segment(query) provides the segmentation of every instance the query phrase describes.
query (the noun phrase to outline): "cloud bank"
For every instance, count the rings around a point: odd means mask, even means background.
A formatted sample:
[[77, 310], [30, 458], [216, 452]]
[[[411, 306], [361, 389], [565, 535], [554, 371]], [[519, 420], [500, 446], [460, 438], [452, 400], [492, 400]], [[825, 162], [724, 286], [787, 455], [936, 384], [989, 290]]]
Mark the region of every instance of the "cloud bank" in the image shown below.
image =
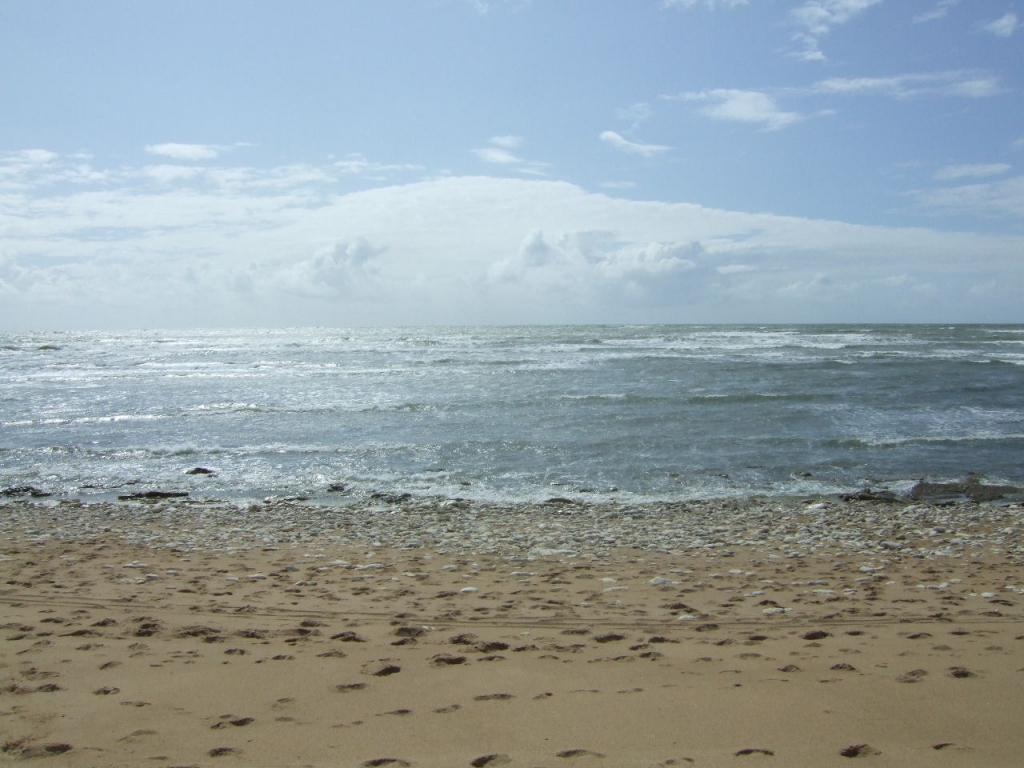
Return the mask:
[[[344, 191], [351, 167], [293, 164], [260, 170], [241, 166], [154, 166], [98, 168], [41, 149], [7, 155], [0, 164], [0, 327], [9, 329], [124, 325], [393, 325], [434, 323], [795, 321], [876, 319], [939, 319], [1016, 317], [1024, 276], [1024, 237], [854, 225], [841, 222], [716, 210], [695, 204], [626, 200], [560, 181], [464, 176], [389, 182], [366, 190]], [[985, 210], [992, 215], [1024, 217], [1022, 177], [986, 181], [1006, 170], [996, 165], [945, 167], [938, 178], [981, 182], [918, 192], [916, 204], [938, 210]], [[517, 141], [499, 137], [489, 145], [507, 152]], [[359, 159], [364, 169], [401, 168]]]

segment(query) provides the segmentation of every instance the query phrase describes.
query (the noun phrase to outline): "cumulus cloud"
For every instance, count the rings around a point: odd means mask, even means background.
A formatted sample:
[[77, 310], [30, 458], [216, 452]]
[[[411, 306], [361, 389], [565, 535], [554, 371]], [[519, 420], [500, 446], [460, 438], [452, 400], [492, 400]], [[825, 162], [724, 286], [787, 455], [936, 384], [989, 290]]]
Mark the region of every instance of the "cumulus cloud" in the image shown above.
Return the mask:
[[191, 161], [207, 160], [216, 158], [221, 150], [215, 145], [175, 143], [145, 145], [145, 151], [148, 153], [167, 157], [178, 160]]
[[521, 285], [535, 294], [556, 295], [565, 300], [592, 301], [605, 297], [638, 301], [659, 301], [678, 297], [682, 276], [696, 268], [704, 248], [698, 243], [656, 242], [638, 242], [622, 239], [613, 232], [602, 230], [572, 231], [550, 238], [536, 228], [525, 237], [514, 256], [495, 262], [488, 272], [488, 282], [494, 285]]
[[357, 290], [366, 290], [376, 274], [373, 260], [385, 252], [386, 248], [374, 248], [364, 237], [348, 241], [342, 241], [317, 250], [312, 256], [296, 261], [282, 261], [261, 265], [250, 266], [247, 273], [249, 285], [261, 282], [264, 290], [278, 289], [302, 297], [328, 298], [342, 296]]
[[636, 154], [648, 158], [652, 158], [669, 151], [673, 148], [672, 147], [631, 141], [625, 138], [617, 132], [608, 130], [603, 132], [599, 135], [600, 140], [618, 150], [631, 154]]
[[794, 52], [790, 55], [805, 61], [822, 61], [827, 58], [818, 45], [820, 38], [829, 33], [832, 28], [846, 23], [867, 9], [881, 2], [881, 0], [810, 0], [790, 11], [791, 22], [804, 29], [794, 36], [794, 40], [802, 45], [802, 50]]
[[933, 95], [979, 98], [994, 96], [1004, 92], [998, 77], [982, 72], [958, 70], [930, 73], [914, 73], [883, 77], [845, 78], [830, 78], [819, 81], [810, 88], [812, 92], [822, 94], [859, 95], [880, 95], [899, 98]]
[[708, 103], [698, 111], [703, 115], [712, 119], [757, 124], [768, 130], [777, 130], [798, 122], [805, 117], [799, 113], [781, 110], [771, 96], [761, 92], [732, 89], [713, 89], [713, 90], [685, 93], [669, 98]]
[[933, 179], [940, 181], [947, 181], [965, 178], [985, 178], [1004, 174], [1012, 168], [1009, 164], [1001, 163], [993, 164], [969, 164], [945, 166], [934, 174]]
[[981, 25], [981, 29], [987, 32], [1000, 37], [1010, 37], [1020, 26], [1020, 22], [1016, 13], [1009, 12], [1002, 17]]
[[[346, 179], [329, 162], [319, 167], [219, 168], [235, 180], [214, 184], [208, 168], [169, 184], [156, 183], [139, 168], [96, 169], [104, 179], [71, 188], [49, 184], [7, 194], [0, 209], [0, 327], [223, 325], [314, 325], [505, 322], [634, 322], [789, 321], [852, 317], [886, 318], [891, 304], [880, 299], [880, 281], [898, 269], [936, 287], [944, 307], [965, 307], [967, 285], [1024, 282], [1024, 237], [883, 227], [710, 209], [693, 204], [633, 200], [589, 192], [564, 182], [520, 178], [448, 177], [346, 192], [339, 185]], [[984, 215], [1024, 216], [1024, 183], [1019, 178], [931, 190], [947, 197], [915, 200], [926, 210], [977, 209]], [[815, 301], [796, 305], [779, 291], [803, 286]], [[292, 185], [281, 181], [322, 174], [335, 182]], [[79, 161], [58, 158], [45, 173], [61, 172]], [[813, 303], [819, 315], [800, 314]], [[831, 287], [815, 278], [830, 275]]]

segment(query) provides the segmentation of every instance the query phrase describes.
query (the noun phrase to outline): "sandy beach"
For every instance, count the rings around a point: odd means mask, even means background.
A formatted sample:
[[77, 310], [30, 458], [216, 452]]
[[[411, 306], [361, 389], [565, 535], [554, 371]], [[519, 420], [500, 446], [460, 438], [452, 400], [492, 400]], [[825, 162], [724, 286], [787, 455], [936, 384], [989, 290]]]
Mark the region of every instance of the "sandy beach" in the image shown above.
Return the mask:
[[509, 506], [380, 498], [340, 510], [286, 502], [244, 505], [169, 501], [105, 504], [8, 502], [0, 506], [0, 763], [72, 766], [579, 766], [843, 766], [853, 759], [880, 766], [1020, 766], [1024, 760], [1024, 558], [1022, 505], [915, 504], [908, 501], [760, 500], [631, 506], [567, 503]]

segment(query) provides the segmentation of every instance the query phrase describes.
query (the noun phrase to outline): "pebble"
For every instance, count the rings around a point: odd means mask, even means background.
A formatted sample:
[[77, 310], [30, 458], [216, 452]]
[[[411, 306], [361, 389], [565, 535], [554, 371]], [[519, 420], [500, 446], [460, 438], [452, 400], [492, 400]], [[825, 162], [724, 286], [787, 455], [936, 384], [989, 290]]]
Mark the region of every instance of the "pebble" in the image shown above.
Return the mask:
[[[345, 544], [366, 547], [427, 548], [453, 556], [475, 553], [499, 554], [522, 563], [541, 558], [573, 559], [583, 556], [607, 556], [617, 548], [676, 553], [699, 551], [706, 557], [729, 557], [729, 546], [748, 546], [778, 557], [802, 558], [814, 553], [856, 558], [866, 579], [884, 578], [886, 564], [895, 558], [968, 557], [980, 547], [996, 548], [1012, 559], [1024, 553], [1020, 532], [1024, 526], [1024, 505], [984, 505], [968, 502], [944, 507], [876, 500], [728, 499], [675, 502], [580, 502], [568, 516], [560, 507], [530, 502], [509, 503], [412, 497], [390, 505], [382, 515], [373, 501], [352, 497], [347, 505], [325, 507], [283, 498], [245, 504], [187, 499], [154, 503], [143, 501], [111, 502], [0, 500], [0, 536], [30, 541], [118, 538], [127, 544], [192, 551], [215, 550], [230, 552], [297, 546]], [[383, 567], [378, 563], [355, 565], [336, 560], [319, 566], [369, 570]], [[121, 567], [146, 571], [150, 566], [134, 560]], [[734, 568], [725, 578], [754, 576]], [[674, 583], [656, 576], [650, 583], [659, 587]], [[808, 505], [824, 504], [807, 516]], [[262, 574], [249, 574], [249, 581], [267, 577]]]

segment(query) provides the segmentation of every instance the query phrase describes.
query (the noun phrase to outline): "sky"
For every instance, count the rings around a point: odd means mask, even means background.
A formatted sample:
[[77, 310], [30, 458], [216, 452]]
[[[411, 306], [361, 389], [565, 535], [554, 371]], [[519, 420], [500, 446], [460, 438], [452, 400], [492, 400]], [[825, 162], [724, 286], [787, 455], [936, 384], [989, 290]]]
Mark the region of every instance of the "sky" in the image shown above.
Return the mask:
[[1017, 0], [222, 0], [4, 0], [0, 5], [0, 330], [573, 323], [1024, 322], [1024, 4]]

